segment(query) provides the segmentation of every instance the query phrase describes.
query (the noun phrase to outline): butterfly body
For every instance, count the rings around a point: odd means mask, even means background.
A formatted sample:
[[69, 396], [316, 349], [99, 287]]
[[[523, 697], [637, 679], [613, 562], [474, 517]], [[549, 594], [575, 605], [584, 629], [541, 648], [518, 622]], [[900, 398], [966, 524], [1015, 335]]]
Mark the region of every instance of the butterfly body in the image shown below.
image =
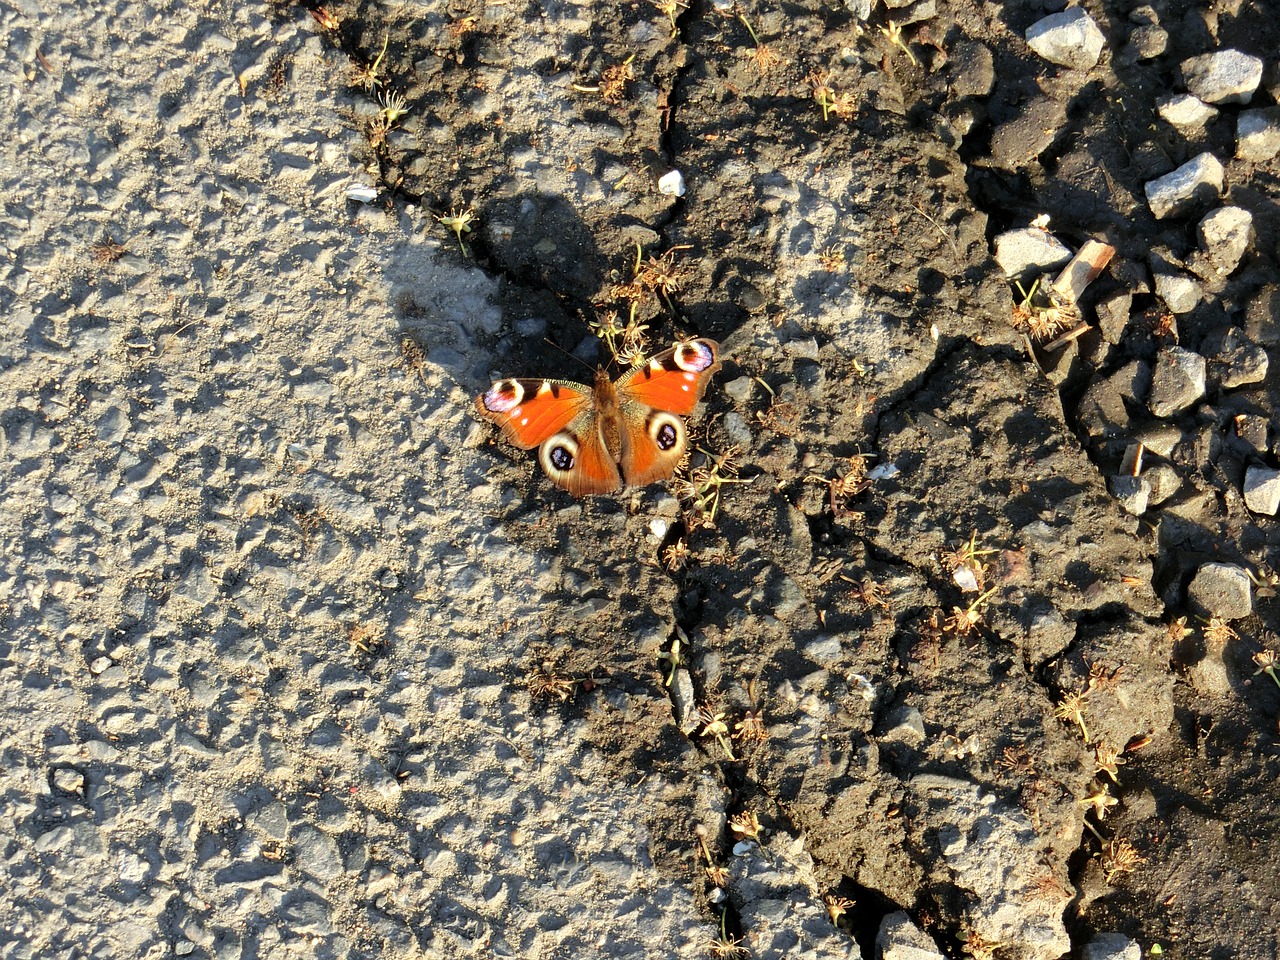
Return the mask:
[[719, 366], [717, 343], [706, 339], [680, 342], [612, 381], [603, 369], [598, 369], [593, 386], [563, 380], [509, 379], [497, 381], [475, 401], [478, 414], [501, 425], [505, 438], [522, 449], [538, 447], [538, 460], [551, 480], [575, 496], [614, 492], [625, 483], [639, 486], [671, 477], [689, 446], [683, 418], [691, 414]]

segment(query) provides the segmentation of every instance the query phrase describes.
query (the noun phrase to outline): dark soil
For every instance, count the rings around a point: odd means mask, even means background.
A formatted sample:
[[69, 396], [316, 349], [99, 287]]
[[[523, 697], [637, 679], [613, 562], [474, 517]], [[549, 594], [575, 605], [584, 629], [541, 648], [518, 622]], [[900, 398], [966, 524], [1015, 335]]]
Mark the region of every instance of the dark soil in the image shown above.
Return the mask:
[[[1054, 3], [940, 1], [935, 15], [901, 28], [913, 60], [880, 29], [905, 11], [877, 9], [863, 24], [839, 3], [786, 3], [719, 12], [703, 0], [677, 10], [674, 27], [654, 4], [463, 3], [445, 20], [371, 3], [329, 3], [342, 22], [330, 39], [356, 62], [371, 62], [388, 32], [387, 70], [415, 118], [369, 151], [388, 186], [438, 213], [471, 206], [479, 219], [465, 250], [504, 283], [507, 326], [473, 368], [476, 391], [496, 368], [506, 375], [581, 376], [557, 348], [597, 361], [588, 323], [625, 306], [615, 295], [637, 258], [672, 253], [679, 285], [642, 306], [654, 349], [681, 335], [708, 335], [723, 344], [726, 366], [708, 394], [697, 443], [714, 454], [736, 451], [713, 524], [683, 526], [660, 489], [572, 505], [523, 454], [510, 457], [511, 518], [537, 519], [517, 535], [551, 572], [537, 660], [647, 699], [653, 708], [623, 724], [597, 687], [564, 708], [588, 714], [619, 779], [685, 763], [658, 652], [682, 629], [697, 697], [736, 722], [760, 710], [770, 737], [726, 757], [712, 737], [695, 737], [729, 812], [756, 811], [769, 829], [802, 834], [830, 891], [858, 890], [861, 914], [840, 922], [863, 932], [896, 905], [956, 954], [964, 931], [999, 932], [966, 865], [939, 839], [973, 790], [1017, 825], [1024, 855], [997, 889], [1028, 913], [1065, 921], [1071, 943], [1006, 943], [996, 954], [1051, 957], [1111, 929], [1177, 957], [1271, 958], [1280, 948], [1280, 836], [1276, 833], [1279, 689], [1250, 662], [1280, 628], [1280, 601], [1264, 588], [1226, 646], [1203, 640], [1184, 590], [1205, 559], [1239, 562], [1264, 581], [1280, 563], [1280, 525], [1243, 509], [1239, 481], [1247, 462], [1275, 463], [1273, 451], [1242, 453], [1229, 436], [1241, 410], [1275, 421], [1279, 380], [1209, 395], [1170, 423], [1180, 433], [1167, 458], [1183, 480], [1177, 495], [1135, 519], [1106, 492], [1126, 445], [1152, 423], [1144, 412], [1117, 435], [1093, 436], [1076, 409], [1088, 386], [1174, 340], [1194, 351], [1232, 324], [1279, 356], [1277, 164], [1233, 160], [1236, 106], [1225, 105], [1199, 141], [1189, 142], [1156, 115], [1155, 98], [1178, 88], [1182, 59], [1233, 46], [1269, 62], [1253, 107], [1273, 103], [1280, 21], [1265, 2], [1154, 3], [1169, 40], [1165, 54], [1140, 61], [1130, 46], [1135, 3], [1085, 2], [1108, 40], [1099, 65], [1086, 73], [1053, 66], [1029, 50], [1022, 36]], [[1117, 289], [1133, 294], [1130, 322], [1116, 344], [1092, 329], [1060, 355], [1034, 350], [1010, 322], [1014, 293], [990, 258], [991, 239], [1042, 214], [1067, 245], [1100, 238], [1118, 251], [1084, 304]], [[1207, 149], [1225, 163], [1228, 201], [1252, 212], [1256, 237], [1240, 268], [1169, 329], [1149, 279], [1152, 253], [1180, 262], [1196, 249], [1195, 216], [1154, 219], [1142, 186]], [[690, 769], [688, 797], [657, 814], [669, 864], [702, 885], [692, 827], [702, 818]], [[944, 558], [975, 535], [992, 592], [969, 631], [953, 618], [976, 600], [959, 589]], [[830, 489], [858, 454], [897, 471], [866, 486]], [[1109, 872], [1104, 848], [1123, 839], [1142, 858], [1131, 872]], [[1087, 732], [1054, 714], [1066, 696], [1085, 690]], [[1082, 803], [1102, 782], [1120, 802], [1102, 820]], [[670, 169], [680, 169], [690, 191], [677, 201], [652, 187]], [[1098, 743], [1124, 752], [1113, 784], [1095, 760]], [[629, 65], [631, 78], [606, 100], [600, 83], [610, 69]], [[813, 87], [826, 84], [840, 106], [824, 118]], [[676, 522], [668, 535], [650, 534], [654, 510]], [[1184, 615], [1192, 632], [1176, 645], [1168, 626]], [[690, 551], [683, 564], [663, 564], [677, 542]], [[1197, 679], [1217, 661], [1223, 685]], [[917, 710], [922, 738], [901, 726]]]

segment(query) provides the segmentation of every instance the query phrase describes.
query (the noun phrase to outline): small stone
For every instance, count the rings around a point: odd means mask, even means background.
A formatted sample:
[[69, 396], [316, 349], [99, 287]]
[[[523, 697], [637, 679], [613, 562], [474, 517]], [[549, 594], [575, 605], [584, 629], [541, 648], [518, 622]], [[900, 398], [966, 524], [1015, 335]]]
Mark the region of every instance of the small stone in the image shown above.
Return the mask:
[[1095, 935], [1082, 951], [1081, 960], [1141, 960], [1142, 952], [1139, 945], [1122, 934], [1111, 932], [1104, 932]]
[[1131, 34], [1129, 40], [1129, 46], [1134, 56], [1139, 60], [1150, 60], [1165, 54], [1168, 43], [1168, 32], [1158, 25], [1146, 25], [1136, 28]]
[[303, 824], [293, 831], [293, 846], [297, 862], [302, 869], [321, 880], [332, 880], [342, 873], [342, 862], [338, 846], [333, 837], [308, 824]]
[[1202, 131], [1208, 122], [1218, 115], [1219, 111], [1190, 94], [1183, 93], [1165, 96], [1157, 101], [1157, 111], [1162, 118], [1184, 135], [1190, 135]]
[[927, 735], [923, 719], [918, 709], [904, 705], [897, 708], [885, 719], [885, 731], [880, 738], [884, 741], [902, 743], [915, 748], [924, 741]]
[[1154, 279], [1156, 292], [1173, 314], [1181, 314], [1189, 312], [1199, 304], [1203, 296], [1203, 291], [1199, 283], [1191, 277], [1184, 274], [1174, 274], [1156, 273]]
[[1064, 66], [1076, 69], [1088, 69], [1096, 65], [1105, 44], [1105, 37], [1091, 17], [1081, 7], [1074, 7], [1059, 13], [1050, 15], [1032, 25], [1026, 32], [1026, 40], [1031, 49], [1046, 60]]
[[932, 939], [912, 922], [907, 913], [899, 911], [888, 915], [882, 920], [876, 939], [876, 954], [883, 960], [944, 960], [944, 956]]
[[1204, 395], [1206, 383], [1206, 363], [1202, 356], [1178, 347], [1166, 347], [1159, 352], [1153, 373], [1148, 405], [1153, 415], [1161, 418], [1170, 416], [1187, 408]]
[[744, 404], [750, 399], [754, 391], [755, 382], [751, 377], [741, 376], [726, 384], [723, 389], [726, 395], [734, 402], [738, 404]]
[[1113, 438], [1128, 432], [1131, 419], [1128, 403], [1149, 393], [1152, 373], [1149, 364], [1141, 360], [1134, 360], [1108, 376], [1092, 383], [1081, 398], [1077, 408], [1077, 416], [1089, 436], [1096, 440]]
[[1012, 278], [1052, 271], [1068, 262], [1072, 255], [1071, 251], [1053, 235], [1035, 226], [1005, 232], [996, 237], [994, 259], [1008, 277]]
[[1244, 499], [1247, 507], [1254, 512], [1274, 517], [1280, 509], [1280, 471], [1260, 466], [1250, 466], [1246, 471], [1243, 489]]
[[1174, 467], [1168, 464], [1158, 464], [1144, 471], [1142, 475], [1148, 482], [1150, 490], [1148, 501], [1148, 507], [1156, 506], [1172, 497], [1181, 488], [1182, 482], [1181, 478]]
[[1252, 614], [1251, 582], [1245, 570], [1236, 564], [1215, 563], [1206, 563], [1200, 567], [1188, 589], [1188, 600], [1192, 607], [1200, 613], [1210, 616], [1217, 616], [1230, 620], [1239, 620]]
[[1247, 110], [1240, 113], [1237, 119], [1237, 141], [1236, 154], [1237, 158], [1251, 162], [1264, 162], [1273, 158], [1280, 152], [1280, 108], [1271, 107], [1259, 109]]
[[1269, 430], [1269, 420], [1264, 416], [1253, 414], [1239, 414], [1234, 419], [1234, 425], [1237, 438], [1250, 449], [1251, 453], [1264, 454], [1267, 450], [1267, 442]]
[[174, 951], [176, 956], [189, 956], [195, 951], [196, 946], [192, 941], [184, 939], [175, 943]]
[[1127, 512], [1135, 516], [1140, 516], [1146, 511], [1151, 493], [1150, 482], [1145, 477], [1123, 476], [1114, 476], [1109, 478], [1108, 484], [1112, 496], [1116, 498]]
[[668, 196], [683, 197], [687, 191], [684, 179], [679, 170], [672, 170], [658, 179], [658, 188], [660, 193]]
[[1157, 456], [1168, 458], [1183, 436], [1183, 431], [1173, 424], [1158, 422], [1150, 422], [1144, 424], [1135, 431], [1133, 439], [1140, 441], [1148, 451]]
[[84, 788], [85, 780], [83, 774], [76, 770], [69, 768], [57, 768], [53, 774], [52, 781], [55, 788], [67, 794], [81, 794]]
[[1095, 307], [1100, 330], [1107, 343], [1118, 344], [1122, 338], [1130, 316], [1132, 301], [1132, 296], [1128, 290], [1119, 290], [1099, 301]]
[[1216, 380], [1227, 389], [1264, 381], [1268, 372], [1269, 360], [1266, 349], [1247, 340], [1238, 328], [1232, 327], [1220, 336], [1210, 340]]
[[1217, 201], [1221, 194], [1225, 172], [1222, 165], [1213, 154], [1205, 152], [1170, 173], [1145, 184], [1144, 189], [1152, 214], [1158, 219], [1183, 212], [1197, 205], [1206, 205]]
[[1253, 217], [1248, 211], [1236, 206], [1224, 206], [1206, 215], [1197, 226], [1200, 245], [1217, 274], [1224, 277], [1230, 274], [1237, 268], [1247, 249], [1252, 238]]
[[1261, 80], [1263, 63], [1261, 59], [1233, 49], [1228, 49], [1189, 58], [1183, 61], [1180, 66], [1185, 86], [1192, 93], [1207, 103], [1248, 103]]

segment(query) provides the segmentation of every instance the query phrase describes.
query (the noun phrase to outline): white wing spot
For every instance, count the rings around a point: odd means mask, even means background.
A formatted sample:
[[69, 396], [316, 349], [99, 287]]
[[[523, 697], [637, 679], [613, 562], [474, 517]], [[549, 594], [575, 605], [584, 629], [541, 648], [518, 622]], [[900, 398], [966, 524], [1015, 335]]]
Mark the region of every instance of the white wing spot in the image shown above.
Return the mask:
[[[522, 407], [516, 407], [512, 412], [512, 416], [519, 416], [522, 411]], [[527, 417], [524, 422], [528, 423], [527, 422]]]
[[681, 387], [682, 391], [687, 392], [688, 392], [690, 388], [688, 384], [682, 384]]
[[527, 426], [529, 419], [528, 417], [525, 417], [521, 419], [521, 425], [523, 426]]

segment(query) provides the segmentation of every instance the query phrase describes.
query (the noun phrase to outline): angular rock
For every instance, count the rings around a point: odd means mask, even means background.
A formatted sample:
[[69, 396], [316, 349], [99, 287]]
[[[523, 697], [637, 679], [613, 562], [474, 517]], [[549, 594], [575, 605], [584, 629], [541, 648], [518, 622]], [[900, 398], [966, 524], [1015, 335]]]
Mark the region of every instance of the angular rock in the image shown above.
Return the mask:
[[1215, 202], [1221, 195], [1225, 170], [1222, 165], [1214, 155], [1206, 152], [1199, 155], [1168, 174], [1146, 183], [1144, 189], [1152, 213], [1158, 219], [1181, 213], [1196, 206]]
[[1206, 215], [1199, 223], [1197, 229], [1200, 245], [1217, 274], [1224, 277], [1233, 272], [1239, 264], [1249, 245], [1253, 232], [1253, 216], [1248, 211], [1236, 206], [1224, 206]]
[[1202, 131], [1206, 124], [1218, 115], [1219, 111], [1190, 94], [1170, 94], [1157, 100], [1157, 111], [1162, 118], [1182, 134], [1189, 135]]
[[1135, 516], [1141, 516], [1147, 509], [1151, 494], [1151, 485], [1148, 479], [1144, 477], [1124, 476], [1114, 476], [1109, 478], [1108, 485], [1112, 496], [1116, 498], [1127, 512]]
[[876, 939], [876, 951], [881, 960], [944, 960], [944, 956], [939, 950], [935, 942], [912, 922], [906, 913], [900, 911], [888, 915], [882, 920]]
[[1250, 466], [1246, 471], [1243, 488], [1244, 499], [1247, 507], [1254, 512], [1274, 517], [1280, 509], [1280, 471], [1260, 466]]
[[1269, 358], [1266, 350], [1248, 340], [1239, 328], [1231, 327], [1219, 336], [1208, 341], [1213, 361], [1215, 380], [1227, 389], [1264, 381], [1268, 372]]
[[1234, 49], [1228, 49], [1200, 55], [1183, 60], [1180, 67], [1186, 89], [1207, 103], [1248, 103], [1261, 80], [1263, 64], [1261, 59]]
[[1240, 113], [1237, 119], [1237, 138], [1236, 157], [1251, 162], [1264, 162], [1273, 158], [1280, 153], [1280, 108], [1276, 107], [1248, 110]]
[[1182, 480], [1175, 468], [1169, 464], [1158, 464], [1144, 471], [1142, 475], [1148, 482], [1150, 490], [1148, 501], [1148, 506], [1156, 506], [1172, 497], [1181, 488]]
[[1132, 305], [1132, 294], [1126, 290], [1119, 290], [1104, 298], [1096, 304], [1095, 311], [1101, 332], [1106, 341], [1113, 344], [1119, 344], [1129, 319]]
[[1164, 418], [1180, 412], [1195, 403], [1205, 393], [1206, 379], [1206, 363], [1202, 356], [1178, 347], [1166, 347], [1159, 353], [1152, 376], [1151, 388], [1148, 400], [1148, 406], [1154, 416]]
[[1173, 314], [1181, 314], [1189, 312], [1197, 306], [1203, 297], [1203, 291], [1199, 283], [1189, 276], [1178, 273], [1157, 273], [1154, 277], [1156, 293]]
[[995, 249], [994, 258], [1007, 277], [1014, 278], [1051, 271], [1063, 265], [1071, 259], [1071, 251], [1055, 237], [1046, 231], [1035, 226], [1021, 229], [1006, 231], [995, 238]]
[[1252, 585], [1245, 570], [1239, 565], [1215, 562], [1205, 564], [1200, 567], [1188, 589], [1188, 600], [1193, 609], [1204, 615], [1222, 617], [1228, 620], [1239, 620], [1252, 614]]
[[1106, 932], [1096, 934], [1083, 949], [1080, 960], [1141, 960], [1142, 952], [1139, 944], [1120, 933]]
[[1165, 29], [1155, 24], [1151, 24], [1137, 27], [1130, 35], [1128, 49], [1131, 55], [1138, 60], [1149, 60], [1163, 55], [1167, 48], [1169, 36]]
[[1105, 37], [1091, 17], [1080, 7], [1074, 7], [1059, 13], [1053, 14], [1032, 25], [1026, 32], [1026, 40], [1031, 49], [1046, 60], [1067, 67], [1086, 70], [1096, 65], [1105, 44]]
[[976, 41], [960, 41], [953, 47], [949, 68], [952, 72], [950, 83], [952, 93], [957, 97], [976, 96], [983, 97], [990, 93], [994, 85], [995, 79], [993, 54], [988, 46]]
[[1267, 451], [1267, 440], [1269, 429], [1269, 420], [1264, 416], [1253, 414], [1242, 414], [1234, 417], [1234, 424], [1236, 435], [1249, 449], [1250, 453], [1263, 454]]
[[1138, 398], [1150, 392], [1151, 368], [1145, 361], [1134, 360], [1107, 377], [1091, 384], [1082, 397], [1077, 408], [1077, 417], [1091, 438], [1097, 440], [1107, 439], [1122, 435], [1129, 430], [1131, 419], [1127, 403], [1138, 403]]
[[886, 728], [880, 739], [884, 741], [901, 743], [914, 748], [923, 743], [927, 735], [923, 719], [918, 709], [904, 705], [894, 710], [886, 719]]

